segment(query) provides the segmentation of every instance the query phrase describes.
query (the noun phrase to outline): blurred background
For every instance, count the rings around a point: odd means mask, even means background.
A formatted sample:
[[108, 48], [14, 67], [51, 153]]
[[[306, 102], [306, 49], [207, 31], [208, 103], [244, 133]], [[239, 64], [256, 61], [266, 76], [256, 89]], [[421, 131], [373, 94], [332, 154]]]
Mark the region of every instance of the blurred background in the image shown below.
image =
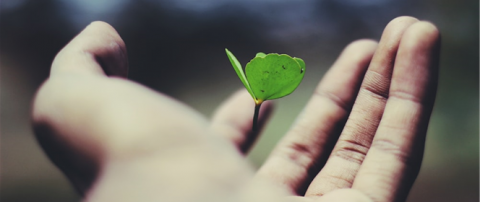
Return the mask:
[[79, 197], [56, 167], [51, 164], [37, 144], [29, 124], [29, 109], [35, 91], [48, 76], [50, 65], [55, 55], [67, 42], [93, 20], [103, 20], [114, 26], [125, 41], [128, 49], [131, 79], [169, 95], [192, 106], [206, 116], [210, 116], [219, 103], [242, 86], [224, 52], [224, 48], [229, 48], [244, 66], [258, 51], [284, 53], [303, 58], [307, 65], [307, 73], [302, 83], [292, 95], [277, 101], [277, 109], [265, 132], [249, 155], [249, 159], [257, 167], [262, 164], [272, 148], [288, 128], [309, 98], [318, 82], [343, 48], [351, 41], [362, 38], [370, 38], [378, 40], [386, 24], [396, 16], [409, 15], [436, 23], [442, 34], [441, 70], [437, 100], [430, 125], [422, 169], [409, 198], [409, 202], [423, 202], [428, 201], [445, 202], [456, 201], [479, 202], [479, 6], [477, 0], [245, 0], [220, 1], [216, 0], [162, 0], [0, 0], [1, 134], [1, 201], [10, 202], [48, 201], [57, 202], [80, 201]]

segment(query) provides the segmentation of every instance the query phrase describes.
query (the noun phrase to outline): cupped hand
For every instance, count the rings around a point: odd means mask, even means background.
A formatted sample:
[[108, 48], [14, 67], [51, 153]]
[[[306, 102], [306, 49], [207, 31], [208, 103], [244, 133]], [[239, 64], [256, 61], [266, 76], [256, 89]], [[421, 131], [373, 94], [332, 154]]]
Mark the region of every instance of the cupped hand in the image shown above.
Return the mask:
[[[371, 40], [359, 40], [348, 45], [322, 80], [301, 114], [257, 173], [243, 157], [259, 134], [251, 131], [254, 104], [246, 91], [239, 91], [221, 105], [210, 121], [187, 106], [167, 96], [127, 79], [128, 68], [125, 44], [115, 30], [106, 23], [93, 22], [58, 53], [52, 65], [50, 76], [38, 91], [33, 103], [32, 118], [38, 141], [51, 159], [65, 174], [87, 201], [320, 201], [382, 202], [405, 201], [421, 166], [426, 133], [435, 97], [438, 70], [439, 32], [433, 24], [410, 17], [398, 17], [387, 25], [379, 43]], [[263, 105], [259, 120], [261, 125], [265, 124], [272, 109], [271, 102]]]

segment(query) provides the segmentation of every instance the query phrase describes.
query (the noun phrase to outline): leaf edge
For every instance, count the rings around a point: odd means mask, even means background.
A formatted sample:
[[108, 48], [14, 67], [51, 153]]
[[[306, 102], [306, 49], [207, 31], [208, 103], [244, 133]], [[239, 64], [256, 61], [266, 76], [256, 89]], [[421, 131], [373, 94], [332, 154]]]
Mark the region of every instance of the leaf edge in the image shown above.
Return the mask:
[[243, 84], [254, 100], [257, 100], [255, 95], [254, 94], [248, 81], [244, 71], [243, 68], [240, 63], [237, 59], [233, 54], [233, 53], [226, 48], [225, 49], [226, 53], [237, 75]]

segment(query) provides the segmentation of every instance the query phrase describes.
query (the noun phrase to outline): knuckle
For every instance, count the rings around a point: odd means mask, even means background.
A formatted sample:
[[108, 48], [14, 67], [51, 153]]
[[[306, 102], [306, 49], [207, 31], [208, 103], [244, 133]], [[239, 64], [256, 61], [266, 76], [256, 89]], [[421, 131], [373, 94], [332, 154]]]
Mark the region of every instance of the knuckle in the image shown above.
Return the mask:
[[376, 98], [380, 100], [385, 101], [388, 99], [389, 95], [389, 90], [391, 79], [386, 76], [379, 73], [373, 70], [367, 70], [367, 72], [364, 79], [365, 83], [362, 85], [361, 90], [365, 92], [370, 96]]
[[318, 153], [318, 151], [309, 143], [296, 141], [282, 147], [281, 146], [279, 150], [275, 150], [273, 154], [276, 156], [284, 158], [301, 168], [309, 168], [315, 164], [316, 162], [316, 157]]
[[332, 152], [332, 156], [335, 156], [344, 159], [348, 161], [353, 162], [360, 164], [362, 163], [369, 149], [369, 145], [356, 140], [342, 140], [337, 143], [338, 148], [333, 150]]
[[417, 96], [413, 95], [413, 94], [402, 90], [396, 89], [390, 91], [389, 98], [391, 98], [408, 101], [418, 104], [424, 104], [422, 103], [423, 101]]
[[393, 156], [396, 159], [400, 162], [404, 164], [409, 165], [411, 164], [408, 153], [398, 144], [393, 142], [393, 141], [386, 139], [380, 139], [373, 141], [371, 147], [373, 149], [375, 149]]

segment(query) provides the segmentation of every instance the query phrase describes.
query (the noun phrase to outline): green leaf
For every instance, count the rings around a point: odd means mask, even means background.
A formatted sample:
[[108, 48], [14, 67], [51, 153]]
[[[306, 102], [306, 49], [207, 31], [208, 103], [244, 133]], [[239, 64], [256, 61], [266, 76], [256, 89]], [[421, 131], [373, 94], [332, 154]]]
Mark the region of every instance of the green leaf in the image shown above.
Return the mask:
[[266, 100], [270, 100], [280, 98], [291, 94], [297, 87], [303, 79], [305, 72], [305, 64], [303, 60], [299, 58], [293, 58], [285, 54], [272, 54], [272, 53], [265, 56], [258, 56], [259, 54], [247, 64], [245, 70], [247, 79], [252, 91], [255, 96], [255, 101], [260, 103]]
[[266, 55], [266, 54], [262, 52], [258, 52], [260, 53], [257, 53], [255, 57], [265, 57]]
[[252, 90], [250, 85], [246, 77], [243, 69], [241, 65], [234, 55], [227, 49], [225, 49], [226, 52], [228, 57], [238, 76], [247, 90], [256, 101], [256, 97]]

